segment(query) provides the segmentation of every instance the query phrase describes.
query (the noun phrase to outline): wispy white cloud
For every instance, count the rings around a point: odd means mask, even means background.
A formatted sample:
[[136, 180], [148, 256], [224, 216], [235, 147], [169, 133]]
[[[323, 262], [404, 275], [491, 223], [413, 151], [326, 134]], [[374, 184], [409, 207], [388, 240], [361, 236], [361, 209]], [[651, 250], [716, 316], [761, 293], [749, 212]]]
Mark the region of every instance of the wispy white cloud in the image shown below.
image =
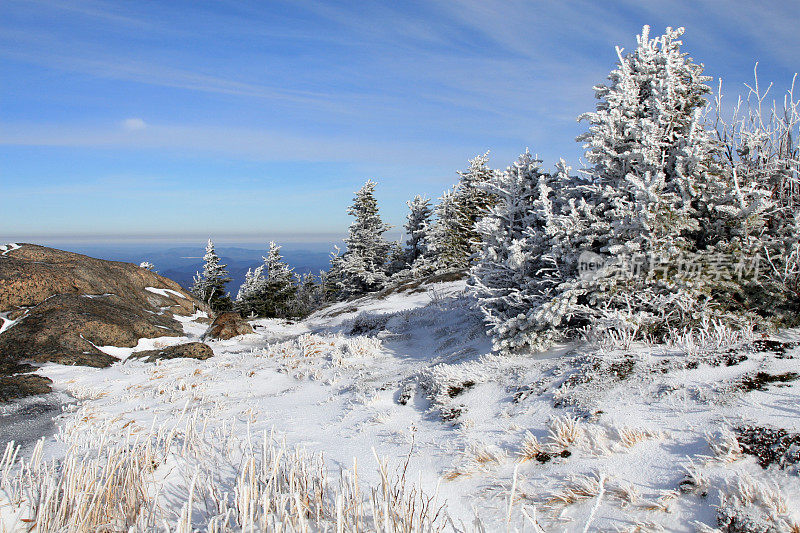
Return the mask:
[[140, 118], [129, 118], [122, 121], [122, 127], [127, 131], [137, 131], [144, 130], [147, 126], [144, 120]]
[[34, 52], [21, 52], [9, 46], [0, 48], [0, 55], [13, 59], [64, 71], [78, 72], [101, 78], [123, 80], [152, 85], [212, 93], [280, 100], [289, 100], [298, 103], [310, 103], [322, 101], [328, 95], [307, 91], [298, 91], [245, 82], [186, 69], [167, 66], [151, 61], [128, 60], [124, 58], [104, 57], [93, 50], [88, 53], [69, 54], [42, 50]]
[[341, 136], [318, 136], [293, 134], [283, 130], [276, 130], [183, 125], [150, 123], [135, 136], [111, 127], [90, 125], [37, 124], [0, 122], [0, 146], [38, 146], [117, 149], [179, 150], [184, 153], [203, 154], [217, 154], [262, 160], [285, 161], [333, 161], [344, 162], [368, 160], [378, 163], [398, 163], [412, 161], [416, 164], [435, 164], [443, 159], [442, 149], [449, 149], [460, 161], [467, 152], [463, 145], [443, 143], [433, 147], [423, 142], [406, 142], [371, 140]]

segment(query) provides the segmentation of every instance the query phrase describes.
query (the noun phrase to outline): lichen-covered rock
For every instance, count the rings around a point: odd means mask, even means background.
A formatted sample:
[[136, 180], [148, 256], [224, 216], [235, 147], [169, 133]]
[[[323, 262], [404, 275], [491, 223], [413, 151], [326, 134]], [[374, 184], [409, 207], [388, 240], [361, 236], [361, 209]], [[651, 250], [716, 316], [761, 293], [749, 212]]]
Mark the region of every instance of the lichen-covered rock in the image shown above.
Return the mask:
[[177, 336], [184, 334], [180, 323], [165, 315], [152, 314], [140, 307], [135, 307], [129, 302], [114, 296], [99, 298], [88, 298], [72, 294], [62, 294], [53, 296], [35, 307], [20, 321], [0, 335], [0, 359], [23, 360], [102, 367], [110, 365], [118, 359], [101, 351], [97, 346], [134, 347], [142, 337]]
[[117, 359], [96, 348], [102, 346], [134, 347], [140, 338], [184, 335], [182, 326], [173, 315], [188, 315], [204, 307], [176, 283], [133, 264], [102, 260], [35, 245], [24, 244], [0, 256], [0, 312], [7, 312], [10, 319], [18, 321], [0, 335], [0, 364], [22, 361], [51, 362], [102, 367], [112, 364]]
[[34, 374], [17, 374], [9, 376], [0, 376], [0, 403], [9, 401], [28, 396], [43, 394], [51, 392], [51, 388], [52, 380], [46, 377]]
[[129, 357], [133, 358], [142, 359], [148, 363], [160, 360], [165, 360], [179, 358], [191, 358], [200, 360], [204, 360], [213, 356], [213, 350], [206, 344], [199, 342], [192, 342], [154, 350], [150, 350], [135, 352]]
[[203, 335], [202, 339], [212, 339], [227, 340], [237, 336], [254, 333], [252, 328], [237, 312], [226, 312], [218, 315], [208, 329]]
[[190, 315], [201, 305], [176, 283], [153, 272], [130, 263], [102, 260], [79, 254], [31, 244], [23, 244], [18, 248], [0, 256], [0, 312], [13, 311], [21, 307], [34, 307], [55, 294], [102, 295], [113, 294], [138, 306], [160, 310], [165, 307], [168, 314]]

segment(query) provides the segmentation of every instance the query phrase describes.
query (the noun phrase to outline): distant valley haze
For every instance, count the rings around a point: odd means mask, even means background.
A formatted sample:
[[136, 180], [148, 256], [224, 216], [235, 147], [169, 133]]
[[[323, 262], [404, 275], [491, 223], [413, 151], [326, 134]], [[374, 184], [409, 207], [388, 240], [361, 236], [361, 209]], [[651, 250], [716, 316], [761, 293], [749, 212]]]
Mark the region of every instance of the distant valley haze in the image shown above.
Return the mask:
[[[191, 287], [195, 273], [202, 270], [207, 237], [190, 240], [185, 238], [171, 237], [158, 239], [138, 240], [130, 236], [123, 238], [111, 236], [99, 237], [84, 236], [80, 239], [50, 239], [33, 237], [17, 238], [0, 236], [0, 242], [25, 242], [44, 245], [97, 258], [138, 264], [148, 260], [158, 273], [177, 282], [187, 289]], [[299, 275], [307, 273], [318, 274], [320, 270], [328, 270], [330, 254], [336, 246], [345, 249], [341, 238], [323, 234], [318, 236], [300, 236], [298, 242], [275, 240], [281, 247], [281, 252], [287, 264]], [[228, 268], [232, 280], [227, 286], [234, 298], [248, 269], [254, 268], [263, 263], [262, 257], [267, 253], [269, 239], [236, 241], [223, 238], [214, 240], [217, 252]]]

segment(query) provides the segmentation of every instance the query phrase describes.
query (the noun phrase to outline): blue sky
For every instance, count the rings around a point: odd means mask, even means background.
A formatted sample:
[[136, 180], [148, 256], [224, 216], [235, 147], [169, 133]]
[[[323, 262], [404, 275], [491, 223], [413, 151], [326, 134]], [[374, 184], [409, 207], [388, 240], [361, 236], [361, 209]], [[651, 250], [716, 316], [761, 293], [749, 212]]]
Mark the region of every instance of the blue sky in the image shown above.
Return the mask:
[[143, 1], [139, 2], [4, 0], [0, 5], [0, 237], [15, 239], [167, 239], [212, 236], [235, 239], [324, 239], [347, 230], [346, 208], [354, 192], [368, 177], [378, 181], [378, 199], [387, 222], [402, 225], [406, 200], [419, 192], [437, 198], [471, 157], [490, 149], [493, 167], [504, 167], [528, 146], [550, 166], [561, 156], [577, 168], [582, 149], [573, 139], [585, 129], [575, 118], [594, 107], [592, 86], [603, 81], [615, 62], [614, 45], [631, 48], [643, 24], [651, 24], [655, 35], [668, 26], [686, 26], [685, 49], [714, 76], [723, 78], [730, 96], [743, 92], [758, 59], [761, 82], [775, 81], [775, 96], [785, 90], [800, 67], [800, 1], [750, 1], [493, 2], [485, 0], [398, 2]]

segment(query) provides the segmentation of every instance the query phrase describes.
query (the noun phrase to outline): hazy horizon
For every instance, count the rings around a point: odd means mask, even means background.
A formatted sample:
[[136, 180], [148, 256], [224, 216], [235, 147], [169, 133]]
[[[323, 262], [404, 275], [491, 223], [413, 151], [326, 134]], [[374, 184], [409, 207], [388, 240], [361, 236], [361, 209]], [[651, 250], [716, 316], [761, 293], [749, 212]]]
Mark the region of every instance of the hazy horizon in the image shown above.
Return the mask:
[[[339, 243], [346, 237], [346, 233], [265, 233], [248, 235], [234, 234], [164, 234], [159, 235], [145, 234], [78, 234], [65, 235], [23, 234], [0, 234], [0, 243], [7, 243], [11, 242], [37, 244], [48, 246], [60, 244], [111, 245], [205, 245], [209, 237], [215, 244], [228, 246], [239, 245], [261, 245], [266, 246], [270, 241], [274, 241], [280, 245], [297, 244], [316, 244]], [[396, 232], [389, 231], [386, 236], [391, 240], [396, 240], [401, 236]]]
[[[138, 264], [145, 261], [152, 263], [156, 272], [177, 282], [186, 288], [190, 288], [195, 274], [202, 270], [204, 252], [206, 243], [205, 239], [182, 241], [175, 240], [139, 241], [110, 240], [104, 241], [41, 241], [35, 242], [0, 238], [0, 243], [10, 242], [25, 242], [47, 246], [100, 259]], [[215, 248], [232, 279], [227, 288], [235, 295], [248, 269], [261, 265], [268, 249], [268, 241], [230, 241], [222, 239], [215, 241]], [[330, 255], [335, 245], [344, 246], [341, 242], [323, 240], [315, 241], [286, 241], [278, 241], [285, 262], [299, 275], [318, 272], [329, 268]]]

